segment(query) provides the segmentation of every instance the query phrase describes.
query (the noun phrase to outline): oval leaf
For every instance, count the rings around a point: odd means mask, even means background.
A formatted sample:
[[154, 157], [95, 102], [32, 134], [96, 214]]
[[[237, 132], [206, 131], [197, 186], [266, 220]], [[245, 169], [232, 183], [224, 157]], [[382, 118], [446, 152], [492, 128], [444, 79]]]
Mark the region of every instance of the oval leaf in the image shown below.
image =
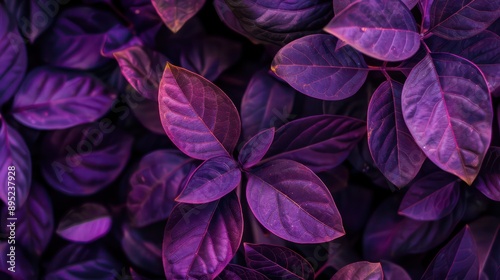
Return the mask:
[[482, 193], [487, 197], [491, 199], [496, 201], [500, 201], [500, 147], [493, 147], [493, 146], [489, 148], [477, 179], [474, 183], [474, 186]]
[[417, 27], [413, 16], [408, 8], [399, 0], [358, 0], [344, 9], [341, 13], [336, 15], [333, 19], [323, 30], [334, 35], [341, 40], [344, 41], [359, 51], [374, 58], [387, 61], [401, 61], [409, 58], [418, 51], [420, 44], [420, 36], [417, 32]]
[[161, 18], [167, 27], [174, 33], [180, 30], [185, 23], [191, 18], [204, 6], [205, 0], [151, 0], [152, 3], [158, 14]]
[[58, 226], [56, 233], [60, 236], [68, 240], [76, 242], [89, 243], [102, 237], [108, 233], [110, 229], [112, 220], [111, 217], [106, 208], [98, 204], [88, 203], [73, 209], [62, 218]]
[[274, 234], [284, 239], [298, 243], [319, 243], [333, 240], [345, 234], [340, 215], [329, 191], [320, 179], [309, 169], [303, 165], [290, 160], [273, 160], [264, 164], [249, 175], [246, 193], [249, 206], [258, 221]]
[[288, 44], [279, 51], [274, 58], [271, 69], [294, 88], [302, 93], [312, 97], [324, 100], [339, 100], [347, 98], [353, 95], [360, 89], [366, 78], [368, 73], [367, 66], [361, 54], [352, 48], [348, 46], [335, 50], [337, 39], [329, 35], [311, 35], [296, 40]]
[[203, 278], [212, 279], [219, 274], [234, 256], [241, 242], [243, 231], [243, 218], [240, 204], [236, 195], [232, 193], [219, 200], [206, 204], [178, 204], [174, 209], [166, 225], [163, 244], [163, 262], [166, 279], [186, 279], [190, 278], [199, 279]]
[[249, 168], [255, 165], [260, 162], [265, 155], [269, 149], [273, 141], [274, 137], [275, 131], [274, 127], [262, 131], [247, 141], [242, 148], [238, 156], [238, 159], [241, 165], [242, 164], [244, 168]]
[[227, 194], [237, 187], [240, 183], [241, 179], [241, 172], [238, 163], [231, 158], [225, 157], [216, 157], [206, 161], [196, 169], [187, 182], [187, 185], [176, 199], [176, 201], [186, 203], [195, 203], [195, 204], [211, 202], [218, 199]]
[[414, 139], [430, 160], [442, 169], [457, 176], [470, 185], [476, 177], [480, 169], [484, 157], [490, 143], [493, 117], [493, 112], [490, 95], [485, 81], [477, 67], [466, 60], [455, 55], [442, 53], [434, 53], [426, 56], [411, 72], [403, 87], [402, 100], [402, 108], [405, 121]]
[[232, 101], [216, 86], [201, 76], [184, 69], [168, 63], [163, 75], [160, 85], [159, 98], [159, 106], [161, 121], [166, 133], [175, 145], [188, 156], [198, 159], [204, 160], [218, 156], [231, 156], [239, 137], [241, 128], [239, 115]]
[[377, 280], [381, 280], [385, 279], [384, 276], [381, 264], [379, 263], [372, 263], [365, 261], [358, 262], [352, 263], [340, 269], [330, 280], [336, 280], [357, 279], [361, 280], [364, 279]]

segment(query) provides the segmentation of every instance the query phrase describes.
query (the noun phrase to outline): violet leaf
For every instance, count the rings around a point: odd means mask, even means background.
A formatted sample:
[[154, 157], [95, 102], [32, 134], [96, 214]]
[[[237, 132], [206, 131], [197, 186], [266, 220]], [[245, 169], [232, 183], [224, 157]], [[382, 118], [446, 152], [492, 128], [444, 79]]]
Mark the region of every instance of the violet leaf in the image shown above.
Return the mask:
[[241, 127], [239, 115], [235, 106], [226, 94], [215, 85], [201, 76], [184, 69], [168, 63], [161, 80], [159, 94], [159, 106], [161, 121], [167, 135], [180, 150], [191, 157], [203, 160], [218, 156], [230, 156], [234, 149], [239, 138]]
[[[353, 3], [357, 1], [355, 0], [333, 0], [333, 5], [336, 16], [338, 14], [348, 6]], [[410, 10], [420, 1], [418, 0], [401, 0], [401, 2], [405, 4]]]
[[255, 165], [260, 162], [265, 155], [269, 149], [273, 141], [275, 132], [275, 128], [270, 128], [260, 132], [246, 142], [240, 151], [238, 156], [238, 160], [241, 165], [245, 168], [249, 168]]
[[165, 135], [165, 132], [161, 123], [159, 111], [159, 106], [157, 100], [150, 100], [143, 96], [133, 89], [129, 87], [129, 91], [127, 91], [126, 102], [131, 109], [134, 115], [141, 124], [150, 131], [160, 135]]
[[206, 0], [150, 0], [159, 15], [167, 27], [174, 33], [178, 32], [188, 20], [194, 16], [203, 6]]
[[232, 264], [228, 264], [221, 274], [220, 274], [214, 279], [219, 280], [267, 280], [270, 278], [268, 278], [259, 272], [255, 270], [237, 265]]
[[402, 108], [405, 121], [414, 139], [430, 160], [443, 170], [455, 175], [471, 185], [479, 171], [485, 154], [490, 144], [493, 114], [491, 99], [486, 82], [477, 67], [468, 61], [455, 55], [444, 53], [433, 53], [425, 57], [411, 72], [403, 87], [402, 100]]
[[347, 98], [353, 95], [360, 89], [366, 78], [368, 73], [367, 66], [361, 54], [349, 46], [345, 46], [338, 50], [335, 50], [336, 38], [330, 35], [321, 34], [307, 36], [296, 40], [288, 44], [279, 51], [274, 58], [271, 68], [276, 75], [283, 79], [294, 88], [302, 93], [312, 97], [324, 100], [339, 100]]
[[110, 58], [114, 58], [114, 53], [121, 51], [134, 46], [142, 46], [143, 42], [139, 38], [134, 35], [130, 29], [124, 26], [120, 25], [116, 25], [111, 29], [108, 32], [105, 37], [103, 45], [101, 49], [101, 54], [106, 57]]
[[470, 224], [471, 233], [475, 241], [477, 248], [477, 255], [479, 264], [480, 278], [478, 279], [494, 279], [494, 277], [498, 277], [498, 271], [500, 263], [500, 220], [496, 217], [483, 217]]
[[358, 279], [382, 280], [385, 279], [381, 264], [379, 263], [373, 263], [365, 261], [362, 261], [349, 264], [340, 269], [331, 279], [332, 280]]
[[382, 260], [380, 263], [381, 263], [384, 277], [385, 280], [410, 280], [412, 279], [406, 271], [400, 266], [394, 263], [387, 261]]
[[500, 151], [500, 147], [491, 146], [488, 151], [486, 155], [480, 172], [477, 179], [474, 183], [474, 186], [483, 194], [487, 197], [491, 199], [496, 201], [500, 201]]
[[251, 35], [250, 33], [245, 30], [240, 22], [236, 16], [231, 10], [225, 2], [225, 0], [214, 0], [213, 4], [216, 11], [221, 21], [227, 26], [234, 31], [246, 37], [253, 43], [256, 44], [261, 43], [265, 43], [264, 41], [258, 40]]
[[16, 20], [21, 32], [22, 36], [27, 39], [30, 43], [33, 43], [37, 37], [49, 27], [58, 13], [60, 9], [59, 3], [48, 0], [42, 0], [38, 1], [30, 0], [5, 0], [5, 7], [12, 15]]
[[67, 240], [75, 242], [88, 243], [98, 239], [107, 234], [111, 228], [112, 220], [110, 215], [106, 208], [98, 204], [92, 203], [87, 203], [69, 211], [60, 221], [56, 231], [57, 234]]

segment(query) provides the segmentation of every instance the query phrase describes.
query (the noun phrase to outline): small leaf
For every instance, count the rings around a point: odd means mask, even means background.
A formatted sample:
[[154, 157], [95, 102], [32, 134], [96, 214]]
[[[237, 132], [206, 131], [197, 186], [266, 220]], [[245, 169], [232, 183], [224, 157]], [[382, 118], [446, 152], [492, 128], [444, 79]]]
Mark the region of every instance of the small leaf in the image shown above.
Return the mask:
[[274, 137], [275, 131], [274, 127], [262, 131], [247, 141], [242, 148], [238, 156], [239, 163], [245, 168], [249, 168], [259, 163], [265, 155], [269, 149], [273, 141]]
[[243, 231], [243, 218], [240, 204], [236, 195], [232, 193], [216, 201], [206, 204], [178, 204], [174, 209], [166, 225], [163, 244], [163, 262], [166, 279], [199, 279], [203, 278], [212, 279], [219, 274], [234, 256], [241, 242]]
[[500, 147], [491, 146], [488, 151], [486, 155], [480, 172], [477, 179], [474, 183], [474, 186], [482, 193], [487, 197], [491, 199], [496, 201], [500, 201]]
[[233, 190], [240, 184], [241, 178], [241, 172], [239, 168], [238, 163], [231, 158], [225, 157], [217, 157], [205, 161], [196, 169], [187, 182], [186, 186], [175, 200], [179, 202], [198, 204], [211, 202], [219, 199]]
[[206, 0], [152, 0], [151, 2], [159, 15], [167, 27], [174, 33], [178, 32], [188, 20], [192, 18], [203, 6]]
[[336, 15], [333, 19], [323, 30], [334, 35], [341, 40], [346, 42], [352, 47], [365, 54], [380, 60], [391, 61], [399, 61], [407, 59], [416, 53], [420, 45], [420, 38], [414, 18], [409, 9], [399, 0], [358, 0], [344, 9], [341, 13]]
[[311, 35], [295, 40], [284, 47], [275, 55], [271, 69], [276, 73], [276, 75], [283, 79], [297, 90], [311, 97], [326, 100], [339, 100], [347, 98], [353, 95], [360, 89], [366, 78], [368, 73], [367, 66], [361, 54], [352, 48], [347, 46], [335, 51], [337, 39], [329, 35]]
[[381, 264], [379, 263], [372, 263], [365, 261], [361, 261], [359, 262], [352, 263], [340, 269], [331, 279], [332, 280], [360, 279], [381, 280], [385, 279], [384, 276]]
[[214, 279], [219, 280], [267, 280], [270, 279], [255, 270], [244, 267], [237, 265], [232, 264], [228, 264], [221, 274], [217, 275], [219, 276]]
[[455, 55], [443, 53], [435, 53], [426, 56], [411, 72], [403, 87], [402, 98], [402, 108], [405, 121], [414, 139], [429, 159], [442, 169], [457, 176], [470, 185], [476, 177], [480, 169], [484, 157], [490, 143], [493, 117], [491, 99], [486, 82], [477, 67], [466, 60]]
[[193, 158], [204, 160], [218, 156], [231, 156], [240, 135], [241, 126], [238, 112], [231, 100], [216, 86], [204, 78], [196, 74], [182, 68], [167, 64], [160, 84], [159, 99], [159, 104], [161, 121], [166, 133], [175, 145], [183, 152]]
[[309, 169], [303, 165], [290, 160], [274, 160], [265, 163], [248, 175], [248, 181], [246, 193], [249, 206], [258, 221], [266, 228], [274, 234], [284, 239], [297, 243], [319, 243], [333, 240], [345, 234], [340, 215], [329, 191], [320, 179]]
[[112, 219], [106, 208], [98, 204], [88, 203], [81, 206], [74, 208], [62, 218], [58, 226], [56, 233], [60, 236], [68, 240], [76, 242], [89, 243], [102, 237], [108, 233], [111, 227]]
[[270, 245], [263, 245], [244, 243], [245, 253], [245, 257], [247, 265], [266, 276], [271, 280], [292, 279], [310, 280], [314, 279], [314, 271], [310, 264], [301, 256], [295, 252], [285, 247]]

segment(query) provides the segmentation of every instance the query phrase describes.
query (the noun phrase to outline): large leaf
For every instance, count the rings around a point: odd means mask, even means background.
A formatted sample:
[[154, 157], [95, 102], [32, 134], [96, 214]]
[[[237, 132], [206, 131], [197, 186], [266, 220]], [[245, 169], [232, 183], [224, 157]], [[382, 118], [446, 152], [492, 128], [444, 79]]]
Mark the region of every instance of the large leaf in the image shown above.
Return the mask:
[[296, 161], [305, 165], [315, 172], [329, 170], [339, 165], [346, 159], [350, 152], [364, 136], [366, 131], [366, 123], [360, 120], [348, 117], [328, 115], [319, 115], [299, 119], [288, 123], [276, 131], [274, 140], [266, 156], [266, 161], [274, 159], [288, 159]]
[[296, 40], [288, 44], [279, 51], [274, 58], [271, 69], [281, 78], [290, 84], [295, 89], [309, 96], [324, 100], [339, 100], [347, 98], [355, 94], [361, 87], [367, 77], [368, 71], [366, 64], [361, 54], [349, 46], [346, 46], [336, 50], [335, 46], [337, 39], [330, 35], [325, 35], [311, 35]]
[[175, 204], [174, 200], [179, 194], [186, 181], [189, 174], [196, 166], [193, 160], [187, 157], [178, 151], [174, 150], [157, 150], [147, 155], [142, 158], [137, 169], [131, 176], [129, 182], [131, 188], [127, 198], [127, 208], [133, 226], [142, 227], [168, 218]]
[[417, 27], [413, 16], [408, 8], [399, 0], [358, 0], [344, 9], [341, 13], [336, 15], [333, 20], [323, 29], [365, 54], [381, 60], [390, 61], [398, 61], [407, 59], [416, 53], [420, 45], [420, 36], [417, 32]]
[[272, 280], [291, 279], [310, 280], [314, 279], [314, 271], [310, 264], [301, 256], [295, 252], [285, 247], [270, 245], [263, 245], [244, 243], [245, 253], [245, 257], [247, 265], [266, 276]]
[[111, 227], [112, 220], [110, 215], [106, 208], [98, 204], [92, 203], [87, 203], [71, 210], [60, 220], [56, 233], [65, 239], [75, 242], [89, 243], [102, 237], [108, 233]]
[[165, 229], [163, 245], [163, 262], [166, 279], [212, 279], [219, 274], [234, 256], [241, 242], [243, 231], [243, 217], [240, 203], [236, 195], [232, 193], [219, 200], [206, 204], [193, 205], [180, 203], [173, 210]]
[[439, 171], [427, 175], [411, 184], [409, 189], [405, 194], [400, 206], [398, 213], [416, 220], [427, 221], [438, 220], [450, 214], [458, 202], [460, 197], [460, 181], [454, 175]]
[[381, 280], [385, 279], [381, 264], [379, 263], [372, 263], [365, 261], [358, 262], [352, 263], [340, 269], [330, 280], [339, 280], [356, 279], [360, 279]]
[[[0, 178], [5, 186], [0, 192], [0, 198], [7, 206], [9, 197], [8, 193], [14, 190], [14, 194], [17, 207], [22, 207], [28, 196], [31, 188], [32, 168], [32, 164], [30, 152], [22, 136], [13, 128], [8, 125], [4, 118], [0, 114], [0, 168], [4, 171], [0, 173]], [[9, 176], [11, 177], [9, 181]]]
[[480, 279], [494, 279], [499, 276], [500, 258], [500, 221], [497, 217], [493, 217], [484, 217], [477, 220], [470, 224], [471, 233], [477, 246], [477, 254], [479, 265]]
[[78, 125], [95, 121], [103, 115], [109, 110], [116, 95], [112, 90], [108, 88], [99, 80], [85, 73], [71, 72], [50, 67], [40, 67], [30, 72], [27, 76], [18, 92], [15, 96], [12, 108], [12, 114], [17, 120], [27, 126], [37, 129], [63, 129]]
[[159, 98], [159, 104], [161, 121], [166, 133], [175, 145], [183, 152], [191, 157], [204, 160], [218, 156], [231, 156], [240, 135], [241, 126], [238, 112], [231, 100], [216, 86], [201, 76], [168, 63], [160, 83]]
[[399, 187], [402, 187], [409, 183], [417, 174], [421, 167], [426, 157], [419, 147], [413, 139], [404, 121], [401, 106], [401, 96], [403, 85], [395, 81], [391, 80], [381, 84], [373, 94], [368, 109], [367, 121], [368, 131], [368, 144], [373, 158], [376, 165], [379, 169], [390, 182]]
[[238, 158], [239, 163], [245, 168], [249, 168], [259, 163], [265, 155], [269, 149], [273, 141], [275, 132], [275, 128], [271, 128], [264, 130], [259, 133], [247, 141], [242, 148], [239, 153]]
[[273, 160], [264, 164], [248, 175], [248, 181], [246, 193], [249, 206], [258, 221], [274, 234], [284, 239], [298, 243], [319, 243], [333, 240], [345, 234], [340, 215], [329, 191], [320, 179], [309, 169], [303, 165], [290, 160]]
[[468, 225], [461, 231], [440, 250], [428, 267], [421, 279], [423, 280], [440, 279], [479, 279], [479, 266], [477, 252], [476, 253], [477, 247], [469, 227]]
[[450, 40], [456, 40], [465, 39], [479, 33], [484, 30], [496, 20], [500, 15], [500, 2], [487, 0], [467, 0], [459, 1], [437, 0], [433, 0], [429, 10], [430, 24], [429, 32]]
[[187, 21], [191, 18], [204, 6], [205, 0], [152, 0], [151, 2], [159, 15], [165, 24], [171, 31], [175, 33], [180, 30]]
[[475, 187], [486, 196], [491, 199], [496, 201], [500, 201], [500, 147], [493, 147], [492, 145], [489, 149], [484, 160], [482, 167], [477, 179], [474, 183]]
[[426, 56], [411, 72], [403, 87], [402, 100], [403, 117], [414, 139], [430, 160], [442, 169], [457, 176], [470, 185], [476, 177], [480, 169], [485, 154], [490, 144], [493, 116], [491, 99], [486, 82], [477, 67], [466, 60], [455, 55], [443, 53], [435, 53]]
[[223, 273], [219, 274], [217, 278], [214, 279], [218, 280], [266, 280], [270, 279], [255, 270], [237, 265], [231, 264], [230, 264], [226, 266], [226, 268], [221, 272]]
[[195, 203], [195, 204], [212, 202], [218, 199], [232, 191], [240, 184], [241, 178], [241, 172], [238, 163], [231, 158], [225, 157], [215, 157], [204, 162], [196, 169], [190, 177], [185, 187], [175, 201], [186, 203]]

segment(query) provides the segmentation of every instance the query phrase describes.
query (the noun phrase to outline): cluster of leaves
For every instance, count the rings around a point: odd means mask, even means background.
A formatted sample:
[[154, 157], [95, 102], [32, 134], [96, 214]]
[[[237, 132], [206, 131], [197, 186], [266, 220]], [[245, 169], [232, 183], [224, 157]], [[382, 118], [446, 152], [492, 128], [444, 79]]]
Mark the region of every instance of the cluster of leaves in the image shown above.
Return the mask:
[[[260, 0], [134, 0], [0, 0], [0, 185], [2, 223], [16, 214], [16, 273], [5, 258], [12, 250], [9, 228], [1, 226], [0, 276], [5, 279], [355, 279], [498, 279], [500, 270], [500, 2], [487, 0], [308, 0], [286, 1]], [[15, 180], [15, 209], [12, 213], [12, 199], [5, 184]], [[15, 166], [15, 176], [8, 177], [8, 166]]]

